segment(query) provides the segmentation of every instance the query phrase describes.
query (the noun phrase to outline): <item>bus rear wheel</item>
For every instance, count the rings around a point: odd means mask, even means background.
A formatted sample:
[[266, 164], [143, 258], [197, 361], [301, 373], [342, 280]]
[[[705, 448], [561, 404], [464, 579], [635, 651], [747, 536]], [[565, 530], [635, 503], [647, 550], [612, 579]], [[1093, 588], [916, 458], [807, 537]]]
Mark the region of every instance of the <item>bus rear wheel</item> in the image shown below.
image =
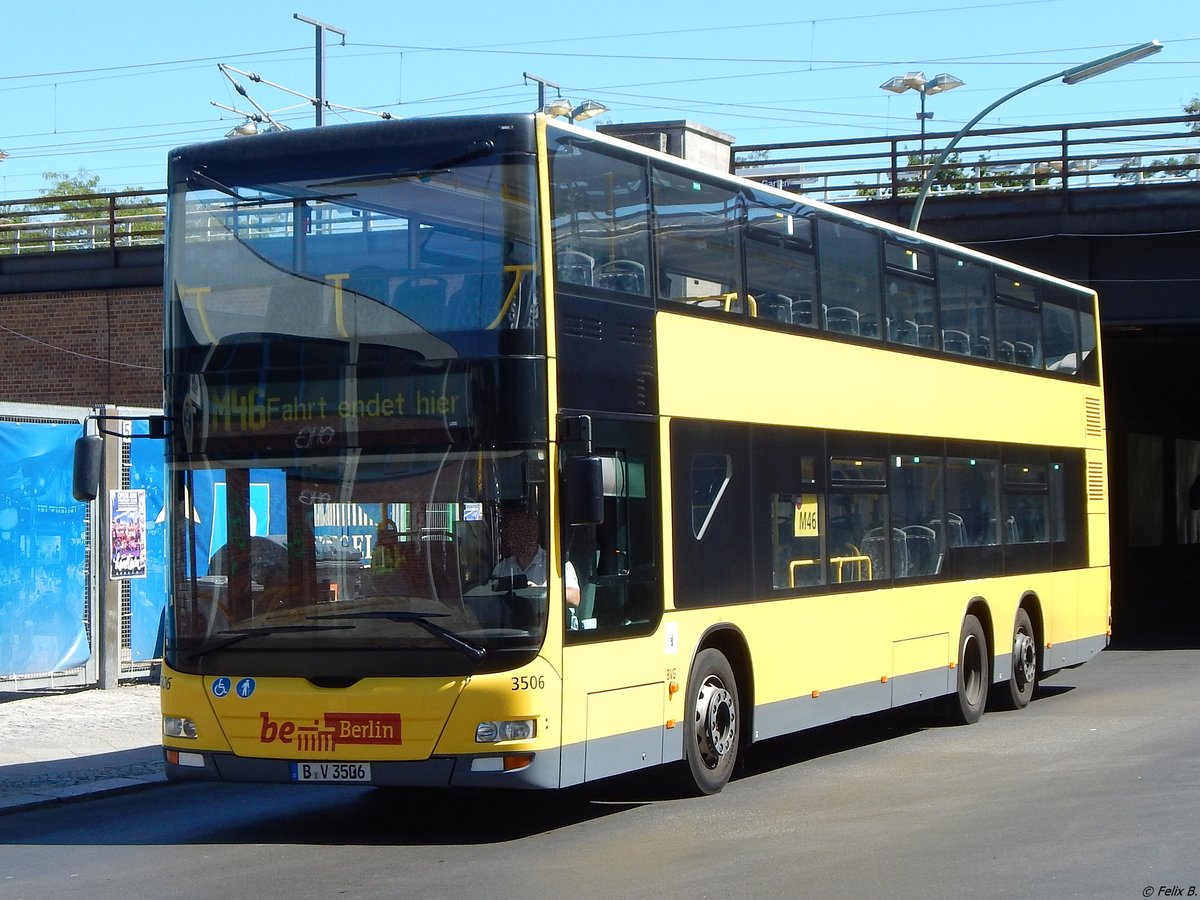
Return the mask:
[[1031, 619], [1026, 609], [1022, 608], [1017, 611], [1013, 634], [1012, 661], [1012, 669], [1007, 685], [1007, 689], [1000, 699], [1008, 709], [1021, 709], [1027, 706], [1031, 700], [1036, 687], [1039, 671], [1037, 645]]
[[987, 638], [979, 619], [972, 613], [964, 617], [960, 633], [958, 660], [956, 671], [956, 689], [950, 709], [955, 720], [962, 724], [973, 724], [979, 721], [986, 706], [989, 683], [989, 671]]
[[690, 784], [698, 793], [708, 795], [720, 792], [730, 778], [736, 761], [740, 736], [740, 709], [735, 676], [727, 659], [720, 651], [710, 648], [700, 652], [694, 661], [688, 683], [689, 687], [684, 734], [685, 748]]

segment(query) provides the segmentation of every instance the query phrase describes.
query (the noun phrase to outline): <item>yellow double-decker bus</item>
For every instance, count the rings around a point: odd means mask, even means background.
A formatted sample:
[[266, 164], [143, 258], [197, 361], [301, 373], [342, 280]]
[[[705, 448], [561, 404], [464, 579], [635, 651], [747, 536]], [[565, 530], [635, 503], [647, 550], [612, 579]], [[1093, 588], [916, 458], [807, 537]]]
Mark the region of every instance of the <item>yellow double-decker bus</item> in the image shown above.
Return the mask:
[[532, 114], [339, 126], [185, 147], [171, 153], [167, 267], [166, 392], [172, 576], [162, 693], [165, 759], [170, 778], [552, 789], [672, 763], [698, 793], [719, 792], [749, 744], [849, 717], [938, 697], [965, 724], [978, 720], [989, 700], [1022, 708], [1045, 673], [1084, 662], [1106, 645], [1109, 627], [1106, 467], [1096, 304], [1093, 292], [926, 237]]

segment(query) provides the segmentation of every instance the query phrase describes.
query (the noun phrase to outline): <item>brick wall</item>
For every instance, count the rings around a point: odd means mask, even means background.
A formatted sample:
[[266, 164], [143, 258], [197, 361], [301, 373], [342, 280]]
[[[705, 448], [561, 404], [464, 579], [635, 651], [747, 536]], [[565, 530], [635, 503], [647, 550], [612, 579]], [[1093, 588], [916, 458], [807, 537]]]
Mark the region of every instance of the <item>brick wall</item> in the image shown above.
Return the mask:
[[118, 288], [0, 295], [0, 401], [92, 406], [107, 403], [129, 406], [162, 407], [163, 294], [161, 287], [149, 288]]

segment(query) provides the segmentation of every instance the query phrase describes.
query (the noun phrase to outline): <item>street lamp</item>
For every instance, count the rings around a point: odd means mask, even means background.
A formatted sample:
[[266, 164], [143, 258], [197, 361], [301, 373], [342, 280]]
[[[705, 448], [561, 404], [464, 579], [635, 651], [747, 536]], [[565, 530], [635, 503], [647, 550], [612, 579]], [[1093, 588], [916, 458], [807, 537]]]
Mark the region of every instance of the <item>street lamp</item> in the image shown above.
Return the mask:
[[530, 80], [538, 83], [538, 111], [552, 118], [566, 118], [571, 122], [582, 121], [608, 111], [608, 107], [598, 101], [586, 100], [575, 106], [568, 98], [562, 97], [560, 93], [547, 103], [546, 87], [554, 88], [556, 92], [560, 91], [560, 85], [525, 71], [523, 75], [526, 85]]
[[1083, 64], [1075, 66], [1035, 80], [1007, 94], [988, 106], [972, 119], [955, 134], [926, 174], [919, 190], [909, 224], [911, 230], [917, 230], [925, 201], [938, 172], [957, 144], [977, 123], [996, 108], [1019, 94], [1060, 77], [1065, 84], [1072, 85], [1160, 52], [1163, 46], [1158, 40], [1152, 40]]
[[926, 97], [963, 86], [966, 83], [951, 74], [943, 73], [927, 80], [922, 71], [909, 72], [902, 76], [895, 76], [879, 86], [881, 89], [898, 94], [911, 90], [917, 91], [920, 95], [920, 110], [916, 115], [920, 122], [921, 144], [921, 153], [924, 154], [924, 138], [927, 120], [933, 118], [933, 113], [926, 113]]
[[610, 111], [607, 106], [597, 101], [591, 100], [586, 100], [572, 109], [568, 115], [569, 121], [573, 123], [578, 121], [582, 121], [604, 113]]

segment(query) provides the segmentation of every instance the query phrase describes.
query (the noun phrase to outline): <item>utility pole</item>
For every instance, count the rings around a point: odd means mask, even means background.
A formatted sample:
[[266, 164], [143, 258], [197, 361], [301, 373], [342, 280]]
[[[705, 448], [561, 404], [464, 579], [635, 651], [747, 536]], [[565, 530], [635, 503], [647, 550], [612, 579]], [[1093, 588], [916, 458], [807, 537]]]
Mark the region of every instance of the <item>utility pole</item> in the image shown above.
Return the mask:
[[325, 89], [325, 31], [331, 31], [341, 36], [343, 45], [345, 41], [346, 32], [338, 27], [295, 13], [294, 19], [314, 26], [316, 30], [315, 49], [315, 88], [314, 93], [315, 125], [319, 127], [324, 124]]

